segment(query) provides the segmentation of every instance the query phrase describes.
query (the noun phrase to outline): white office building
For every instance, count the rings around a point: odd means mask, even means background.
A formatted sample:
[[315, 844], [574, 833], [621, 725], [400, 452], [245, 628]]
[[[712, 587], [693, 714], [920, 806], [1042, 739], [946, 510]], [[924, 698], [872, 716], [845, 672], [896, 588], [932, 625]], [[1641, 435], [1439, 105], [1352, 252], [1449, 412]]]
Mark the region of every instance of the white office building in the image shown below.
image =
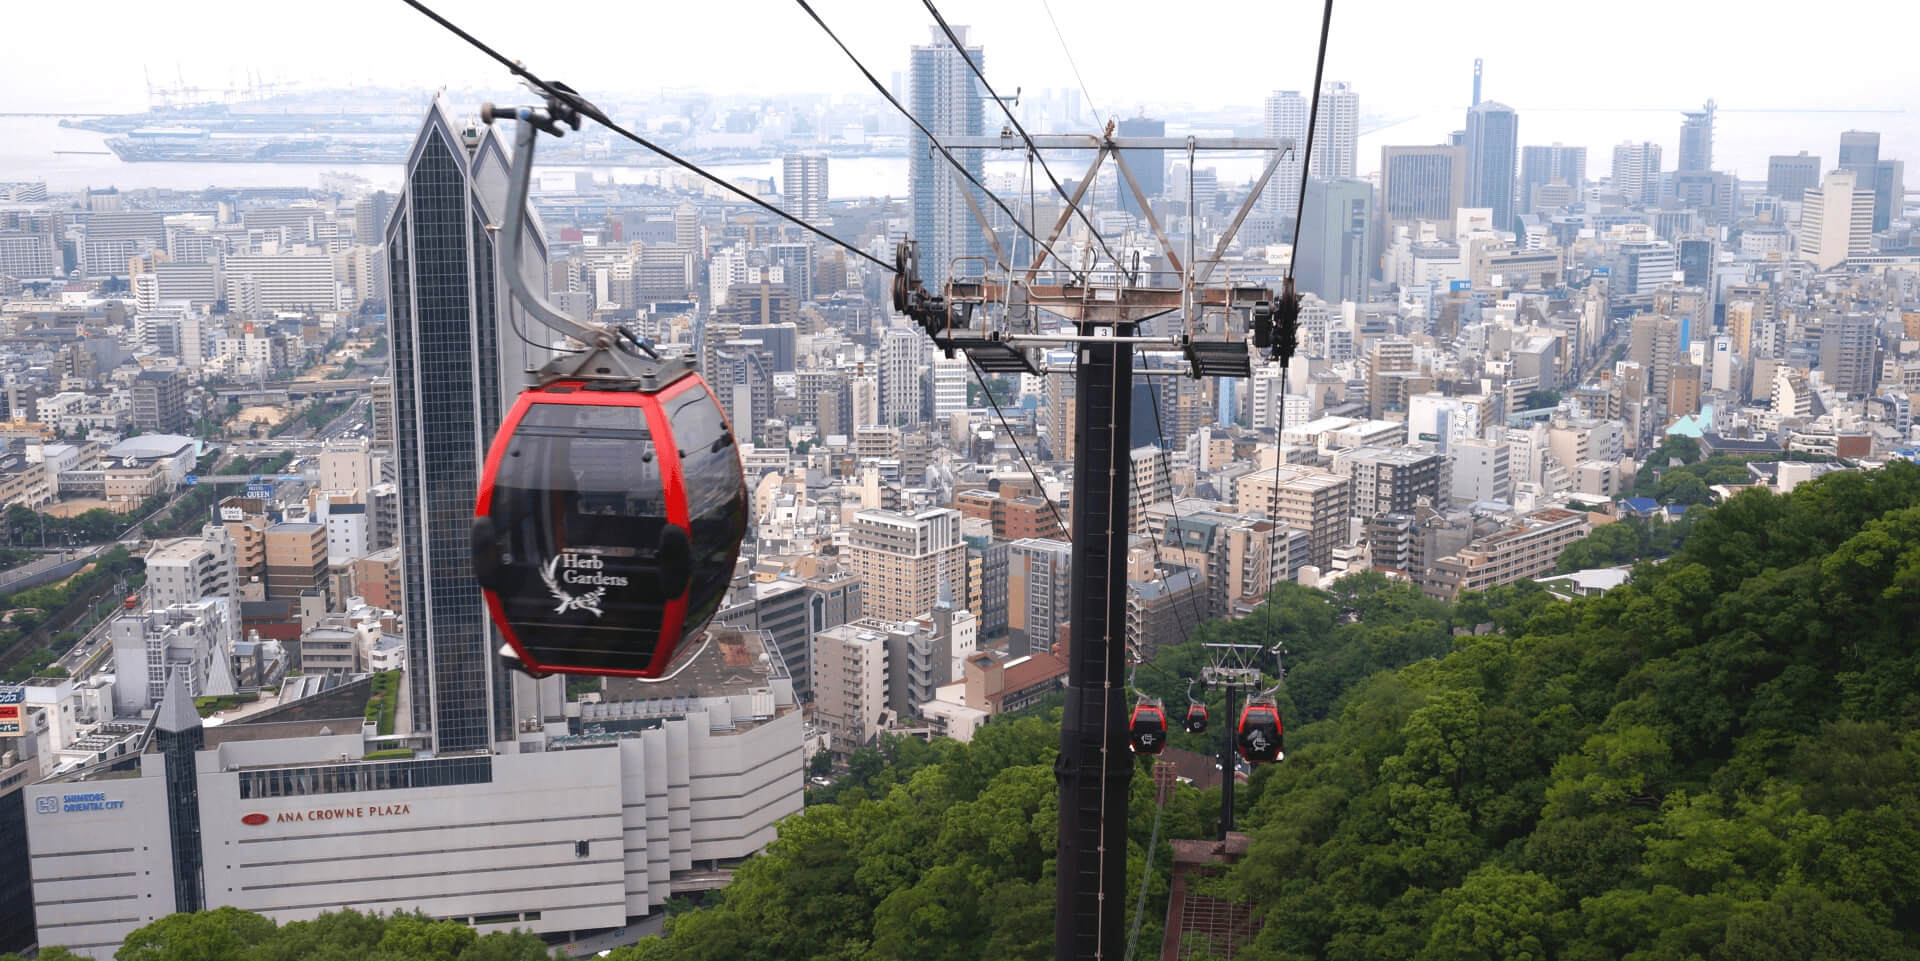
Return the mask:
[[147, 580], [147, 605], [152, 608], [163, 608], [196, 602], [203, 598], [235, 596], [239, 587], [236, 544], [224, 526], [207, 525], [200, 536], [176, 539], [158, 543], [145, 557]]
[[1873, 188], [1858, 185], [1856, 172], [1849, 170], [1836, 170], [1827, 174], [1820, 187], [1808, 189], [1803, 193], [1798, 256], [1823, 270], [1839, 267], [1849, 256], [1863, 256], [1870, 253], [1874, 203]]
[[967, 387], [969, 382], [968, 361], [963, 357], [949, 358], [939, 357], [932, 363], [933, 420], [945, 424], [954, 414], [966, 411], [968, 407]]
[[239, 618], [236, 603], [224, 595], [121, 615], [108, 628], [114, 659], [114, 716], [125, 718], [136, 717], [159, 704], [169, 675], [182, 679], [189, 697], [232, 694], [235, 690], [231, 669], [231, 651], [239, 636]]
[[294, 252], [286, 253], [230, 256], [225, 262], [225, 277], [229, 290], [229, 304], [242, 303], [252, 311], [328, 311], [341, 309], [340, 285], [333, 258], [321, 249], [296, 248]]
[[1510, 501], [1512, 494], [1511, 447], [1506, 441], [1469, 438], [1454, 442], [1448, 451], [1451, 467], [1450, 496], [1453, 500], [1469, 503]]
[[369, 552], [369, 517], [365, 506], [361, 504], [332, 504], [327, 506], [324, 520], [327, 530], [328, 565], [338, 567], [364, 556]]
[[580, 706], [576, 734], [548, 737], [523, 753], [458, 752], [371, 761], [361, 724], [367, 681], [354, 681], [296, 705], [204, 729], [181, 683], [172, 680], [145, 751], [25, 788], [28, 849], [39, 941], [106, 961], [132, 931], [174, 912], [233, 906], [285, 923], [335, 910], [418, 911], [493, 932], [519, 928], [545, 934], [613, 929], [661, 909], [670, 896], [723, 887], [734, 865], [771, 842], [780, 819], [801, 810], [803, 789], [802, 722], [786, 671], [759, 633], [723, 632], [675, 682], [632, 689], [633, 697]]
[[1297, 91], [1276, 91], [1266, 98], [1263, 111], [1265, 134], [1268, 138], [1291, 138], [1298, 148], [1283, 157], [1258, 205], [1266, 211], [1291, 215], [1303, 185], [1301, 160], [1295, 158], [1305, 151], [1309, 109], [1306, 98]]

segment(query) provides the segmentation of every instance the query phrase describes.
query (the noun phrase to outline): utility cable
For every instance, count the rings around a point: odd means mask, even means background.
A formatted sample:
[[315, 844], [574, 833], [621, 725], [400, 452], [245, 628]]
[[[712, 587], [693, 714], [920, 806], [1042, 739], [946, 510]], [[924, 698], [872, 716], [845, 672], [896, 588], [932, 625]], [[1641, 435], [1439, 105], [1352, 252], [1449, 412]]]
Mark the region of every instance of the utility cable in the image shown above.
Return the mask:
[[[1162, 449], [1166, 450], [1167, 438], [1162, 419], [1158, 385], [1148, 384], [1156, 430]], [[1188, 579], [1190, 606], [1196, 608], [1194, 623], [1196, 628], [1206, 620], [1206, 609], [1202, 607], [1199, 595], [1192, 592], [1191, 567]], [[1170, 492], [1169, 502], [1172, 510], [1172, 524], [1168, 531], [1176, 528], [1180, 529], [1184, 549], [1184, 526], [1178, 503], [1179, 498], [1176, 492]], [[1161, 579], [1163, 590], [1169, 590], [1166, 570], [1161, 568]], [[1179, 621], [1178, 615], [1179, 607], [1175, 605], [1176, 620]], [[1171, 473], [1171, 457], [1169, 453], [1169, 476]], [[1156, 568], [1160, 564], [1156, 551]], [[1167, 541], [1164, 531], [1161, 542]], [[1184, 622], [1180, 624], [1184, 632]], [[1189, 632], [1187, 638], [1192, 639]]]
[[978, 364], [971, 355], [967, 355], [970, 369], [992, 409], [1034, 482], [1037, 493], [1048, 505], [1065, 539], [1069, 541], [1073, 533], [1055, 501], [1047, 495], [1044, 485], [997, 402], [982, 374]]
[[[1302, 161], [1302, 189], [1297, 199], [1292, 248], [1284, 281], [1285, 299], [1294, 297], [1294, 275], [1305, 200], [1307, 178], [1310, 172], [1318, 113], [1323, 94], [1321, 89], [1334, 0], [1325, 0], [1314, 74], [1314, 98], [1310, 109], [1307, 142]], [[1284, 435], [1288, 369], [1297, 340], [1298, 309], [1296, 301], [1281, 320], [1288, 328], [1276, 332], [1276, 357], [1280, 364], [1279, 396], [1277, 413], [1274, 475], [1271, 497], [1274, 514], [1278, 514], [1281, 465], [1284, 458]], [[1270, 609], [1267, 614], [1266, 642], [1273, 646], [1273, 633], [1278, 616]], [[1263, 606], [1271, 606], [1273, 585], [1269, 584]]]
[[1164, 788], [1155, 777], [1154, 786], [1157, 797], [1150, 841], [1146, 853], [1143, 875], [1136, 903], [1136, 908], [1124, 961], [1133, 961], [1142, 925], [1147, 898], [1153, 875], [1153, 865], [1159, 841], [1162, 819], [1167, 798], [1172, 793], [1170, 784]]
[[1117, 272], [1121, 266], [1120, 260], [1101, 236], [1083, 209], [1075, 203], [1048, 166], [1024, 127], [993, 88], [981, 69], [968, 53], [965, 46], [931, 0], [922, 1], [956, 51], [985, 89], [992, 100], [998, 105], [1013, 127], [1020, 135], [1028, 150], [1038, 158], [1041, 168], [1057, 192], [1087, 228], [1090, 234], [1113, 263]]
[[929, 139], [932, 145], [958, 173], [996, 205], [1018, 229], [1056, 261], [1065, 263], [1052, 248], [1033, 233], [1007, 205], [960, 163], [934, 133], [893, 96], [891, 92], [858, 58], [824, 21], [807, 0], [795, 0], [799, 5], [839, 48], [884, 99]]
[[544, 93], [616, 134], [664, 158], [709, 182], [866, 260], [888, 273], [896, 272], [894, 266], [858, 247], [747, 192], [714, 174], [616, 123], [596, 106], [565, 86], [543, 80], [519, 63], [508, 58], [433, 10], [420, 0], [400, 0], [448, 30]]
[[[955, 48], [1022, 137], [1028, 149], [1030, 161], [1039, 154], [1030, 136], [1011, 111], [992, 88], [990, 83], [931, 0], [923, 1]], [[1040, 163], [1057, 192], [1077, 213], [1095, 240], [1119, 269], [1119, 259], [1082, 210], [1073, 201], [1046, 165], [1044, 157], [1040, 157]], [[1064, 35], [1048, 6], [1047, 15], [1090, 108], [1098, 115], [1099, 111], [1079, 72]], [[1150, 395], [1160, 447], [1164, 452], [1167, 443], [1160, 408], [1158, 388], [1149, 384]], [[1160, 562], [1156, 547], [1154, 562], [1159, 572], [1163, 592], [1171, 593], [1167, 572]], [[1172, 499], [1174, 526], [1181, 527], [1177, 497]], [[1185, 623], [1177, 603], [1173, 607], [1176, 621], [1184, 633]], [[1196, 616], [1195, 626], [1205, 618], [1203, 609]], [[1189, 573], [1189, 588], [1192, 579]]]
[[1047, 0], [1041, 0], [1043, 8], [1058, 39], [1063, 53], [1075, 76], [1081, 92], [1085, 98], [1089, 108], [1098, 119], [1100, 113], [1082, 77], [1062, 31], [1053, 13]]
[[[1296, 202], [1296, 214], [1293, 234], [1292, 249], [1297, 252], [1300, 235], [1307, 181], [1311, 174], [1311, 160], [1320, 105], [1323, 98], [1322, 81], [1330, 28], [1333, 0], [1325, 0], [1325, 4], [1315, 68], [1313, 88], [1314, 98], [1310, 108], [1307, 142], [1302, 159], [1302, 187]], [[1296, 255], [1290, 254], [1286, 277], [1290, 281], [1294, 275], [1294, 267], [1298, 259]]]

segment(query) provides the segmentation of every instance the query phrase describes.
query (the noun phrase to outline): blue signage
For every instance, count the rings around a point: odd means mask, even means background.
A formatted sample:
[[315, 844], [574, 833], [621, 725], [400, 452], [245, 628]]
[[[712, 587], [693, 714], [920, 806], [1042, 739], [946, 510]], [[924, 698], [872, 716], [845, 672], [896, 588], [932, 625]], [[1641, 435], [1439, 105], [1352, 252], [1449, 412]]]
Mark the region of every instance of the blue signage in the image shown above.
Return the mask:
[[1472, 285], [1470, 280], [1452, 280], [1449, 288], [1450, 292], [1470, 291]]
[[198, 485], [199, 479], [197, 475], [189, 474], [185, 476], [184, 481], [185, 485], [190, 486]]
[[93, 792], [43, 796], [36, 800], [36, 812], [40, 814], [65, 813], [75, 813], [106, 810], [117, 810], [124, 807], [125, 801], [116, 799], [109, 799], [104, 792]]
[[1604, 266], [1597, 266], [1592, 269], [1592, 276], [1610, 276], [1610, 267]]

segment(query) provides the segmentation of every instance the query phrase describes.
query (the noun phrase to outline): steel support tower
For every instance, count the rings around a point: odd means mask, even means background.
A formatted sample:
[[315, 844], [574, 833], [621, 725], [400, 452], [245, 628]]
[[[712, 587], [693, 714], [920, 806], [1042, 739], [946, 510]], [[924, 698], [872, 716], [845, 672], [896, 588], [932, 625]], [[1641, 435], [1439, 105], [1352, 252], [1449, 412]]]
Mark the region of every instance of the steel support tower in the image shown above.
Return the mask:
[[[937, 266], [950, 277], [939, 294], [918, 286], [917, 250], [904, 243], [896, 254], [895, 307], [922, 325], [949, 357], [963, 352], [980, 371], [1063, 375], [1075, 377], [1075, 452], [1072, 491], [1069, 671], [1055, 772], [1059, 787], [1055, 958], [1059, 961], [1116, 961], [1126, 954], [1126, 870], [1129, 785], [1136, 765], [1128, 744], [1125, 608], [1131, 469], [1130, 446], [1134, 361], [1143, 350], [1180, 354], [1183, 371], [1193, 377], [1248, 377], [1261, 317], [1271, 329], [1276, 293], [1267, 286], [1208, 281], [1291, 142], [1248, 138], [1114, 137], [1106, 136], [1043, 136], [1031, 138], [1036, 150], [1096, 150], [1095, 158], [1031, 264], [1015, 268], [976, 204], [972, 212], [994, 255], [973, 278], [959, 275], [966, 262]], [[1197, 150], [1258, 150], [1270, 153], [1264, 172], [1205, 260], [1196, 258], [1190, 217], [1185, 254], [1175, 250], [1121, 154], [1125, 150], [1186, 151], [1189, 171]], [[1144, 271], [1108, 260], [1083, 268], [1047, 258], [1106, 158], [1113, 157], [1124, 185], [1135, 194], [1171, 271]], [[1027, 142], [1006, 133], [999, 137], [949, 139], [951, 149], [1027, 149]], [[1168, 335], [1142, 335], [1143, 321], [1167, 314], [1181, 314], [1182, 330]], [[1076, 359], [1070, 368], [1050, 368], [1035, 361], [1046, 347], [1071, 347]], [[1068, 322], [1067, 331], [1038, 330], [1036, 307]]]

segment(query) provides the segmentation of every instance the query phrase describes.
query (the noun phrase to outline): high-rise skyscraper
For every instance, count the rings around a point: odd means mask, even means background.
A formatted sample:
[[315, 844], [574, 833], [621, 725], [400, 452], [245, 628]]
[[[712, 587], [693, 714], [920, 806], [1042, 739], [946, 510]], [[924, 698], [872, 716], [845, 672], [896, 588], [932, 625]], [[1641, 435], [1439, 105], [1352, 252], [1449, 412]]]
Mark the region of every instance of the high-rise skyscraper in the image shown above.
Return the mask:
[[1818, 186], [1822, 172], [1821, 157], [1809, 156], [1806, 151], [1801, 151], [1796, 155], [1774, 155], [1769, 158], [1767, 189], [1769, 195], [1793, 202], [1799, 202], [1805, 189]]
[[1047, 651], [1058, 639], [1059, 627], [1069, 616], [1067, 604], [1070, 591], [1071, 549], [1066, 542], [1047, 538], [1023, 538], [1013, 542], [1008, 550], [1007, 601], [1010, 655], [1018, 656]]
[[1384, 237], [1389, 236], [1394, 225], [1424, 220], [1437, 222], [1445, 233], [1451, 234], [1457, 210], [1464, 203], [1467, 173], [1464, 147], [1445, 145], [1427, 146], [1386, 146], [1382, 148], [1380, 209]]
[[1850, 257], [1869, 253], [1874, 211], [1872, 190], [1859, 184], [1855, 171], [1842, 168], [1827, 174], [1820, 187], [1807, 190], [1803, 196], [1798, 250], [1798, 256], [1824, 270], [1838, 266]]
[[795, 216], [810, 223], [818, 223], [827, 220], [827, 205], [829, 194], [828, 159], [825, 155], [816, 153], [788, 154], [783, 157], [783, 178], [781, 187], [785, 210]]
[[[1125, 155], [1128, 168], [1150, 203], [1165, 190], [1165, 165], [1164, 150], [1129, 150]], [[1142, 117], [1137, 117], [1118, 122], [1118, 133], [1124, 137], [1160, 137], [1165, 135], [1165, 121]], [[1132, 191], [1123, 184], [1119, 192], [1121, 208], [1138, 218], [1143, 213]]]
[[1262, 209], [1291, 217], [1296, 208], [1305, 177], [1352, 177], [1356, 172], [1358, 105], [1357, 94], [1344, 82], [1328, 82], [1319, 94], [1319, 114], [1312, 147], [1311, 169], [1303, 169], [1302, 163], [1306, 158], [1306, 139], [1311, 110], [1307, 99], [1297, 91], [1277, 91], [1266, 98], [1264, 112], [1266, 135], [1271, 138], [1291, 138], [1297, 146], [1294, 152], [1281, 160], [1261, 202]]
[[1650, 142], [1624, 142], [1614, 147], [1611, 172], [1612, 186], [1622, 194], [1628, 204], [1652, 205], [1658, 203], [1662, 152], [1661, 146]]
[[923, 422], [921, 375], [929, 368], [927, 361], [933, 345], [918, 330], [908, 327], [895, 327], [884, 331], [878, 351], [879, 414], [885, 424], [898, 427], [911, 427]]
[[1517, 132], [1517, 114], [1512, 108], [1494, 101], [1484, 101], [1468, 111], [1466, 145], [1468, 173], [1466, 206], [1492, 208], [1492, 224], [1496, 230], [1515, 230], [1514, 209], [1518, 145]]
[[[491, 226], [506, 224], [508, 154], [494, 128], [456, 123], [438, 98], [429, 109], [408, 158], [405, 183], [385, 232], [392, 298], [391, 324], [395, 449], [397, 455], [412, 730], [431, 733], [436, 752], [480, 749], [514, 737], [513, 683], [496, 661], [497, 642], [471, 569], [470, 532], [474, 502], [485, 449], [524, 380], [523, 371], [546, 360], [546, 352], [529, 344], [540, 335], [511, 300], [501, 272], [508, 268]], [[547, 275], [544, 241], [529, 218], [520, 269], [537, 283]]]
[[1301, 292], [1315, 294], [1332, 304], [1344, 301], [1364, 302], [1373, 262], [1373, 187], [1365, 181], [1352, 178], [1328, 179], [1309, 179], [1301, 217], [1300, 242], [1293, 255]]
[[1856, 189], [1874, 195], [1871, 231], [1885, 231], [1895, 217], [1899, 216], [1904, 199], [1904, 169], [1902, 161], [1880, 158], [1880, 136], [1878, 132], [1849, 130], [1841, 134], [1838, 168], [1853, 172], [1856, 177]]
[[1328, 82], [1320, 93], [1319, 115], [1313, 148], [1312, 167], [1307, 176], [1329, 178], [1352, 177], [1356, 175], [1358, 123], [1358, 96], [1346, 82]]
[[961, 512], [950, 508], [932, 508], [909, 514], [875, 509], [863, 510], [855, 514], [848, 547], [849, 567], [863, 579], [863, 597], [867, 615], [885, 620], [906, 620], [932, 612], [943, 585], [958, 593], [967, 588], [967, 547], [960, 535]]
[[1876, 362], [1878, 322], [1874, 315], [1850, 312], [1826, 318], [1822, 323], [1820, 343], [1820, 367], [1825, 381], [1841, 394], [1854, 398], [1864, 397], [1873, 392], [1879, 366]]
[[1291, 215], [1298, 201], [1302, 184], [1302, 155], [1304, 151], [1309, 110], [1306, 98], [1297, 91], [1277, 91], [1267, 97], [1264, 104], [1264, 118], [1265, 134], [1268, 138], [1293, 140], [1297, 148], [1281, 159], [1259, 204], [1263, 210]]
[[1839, 145], [1839, 168], [1858, 172], [1872, 168], [1877, 164], [1879, 157], [1880, 133], [1872, 131], [1847, 130], [1841, 134]]
[[167, 671], [163, 696], [155, 711], [154, 740], [165, 766], [168, 838], [172, 852], [174, 909], [192, 913], [207, 908], [204, 856], [199, 844], [201, 814], [195, 753], [205, 749], [205, 730], [188, 694], [180, 668]]
[[1519, 180], [1518, 211], [1529, 213], [1536, 209], [1535, 187], [1557, 183], [1563, 183], [1572, 189], [1573, 196], [1578, 197], [1584, 185], [1586, 165], [1586, 148], [1582, 146], [1571, 147], [1556, 143], [1549, 146], [1527, 146], [1522, 148]]
[[1712, 100], [1708, 100], [1701, 111], [1683, 111], [1683, 122], [1680, 132], [1678, 167], [1679, 172], [1686, 173], [1706, 172], [1712, 169], [1713, 132], [1715, 104]]
[[372, 246], [380, 243], [388, 220], [391, 216], [394, 204], [394, 196], [385, 190], [371, 192], [355, 205], [355, 231], [357, 243]]
[[1873, 220], [1873, 231], [1887, 231], [1892, 220], [1901, 213], [1905, 195], [1903, 161], [1882, 159], [1877, 162], [1874, 183], [1875, 202]]
[[[985, 257], [988, 248], [968, 209], [962, 189], [972, 190], [931, 147], [928, 137], [917, 129], [912, 130], [909, 155], [913, 208], [912, 229], [919, 248], [921, 281], [935, 291], [946, 281], [957, 257]], [[932, 43], [911, 48], [909, 105], [915, 117], [938, 138], [983, 135], [984, 103], [966, 57], [984, 71], [983, 47], [966, 45], [964, 57], [937, 26], [932, 29]], [[983, 153], [978, 150], [957, 150], [952, 153], [977, 181], [984, 180]], [[965, 46], [968, 27], [954, 26], [953, 32]]]
[[1682, 112], [1684, 119], [1680, 132], [1678, 165], [1673, 182], [1673, 195], [1683, 207], [1708, 211], [1709, 222], [1718, 222], [1725, 218], [1719, 217], [1716, 208], [1724, 205], [1717, 202], [1721, 193], [1737, 193], [1737, 188], [1722, 190], [1711, 169], [1715, 102], [1709, 99], [1702, 110]]

